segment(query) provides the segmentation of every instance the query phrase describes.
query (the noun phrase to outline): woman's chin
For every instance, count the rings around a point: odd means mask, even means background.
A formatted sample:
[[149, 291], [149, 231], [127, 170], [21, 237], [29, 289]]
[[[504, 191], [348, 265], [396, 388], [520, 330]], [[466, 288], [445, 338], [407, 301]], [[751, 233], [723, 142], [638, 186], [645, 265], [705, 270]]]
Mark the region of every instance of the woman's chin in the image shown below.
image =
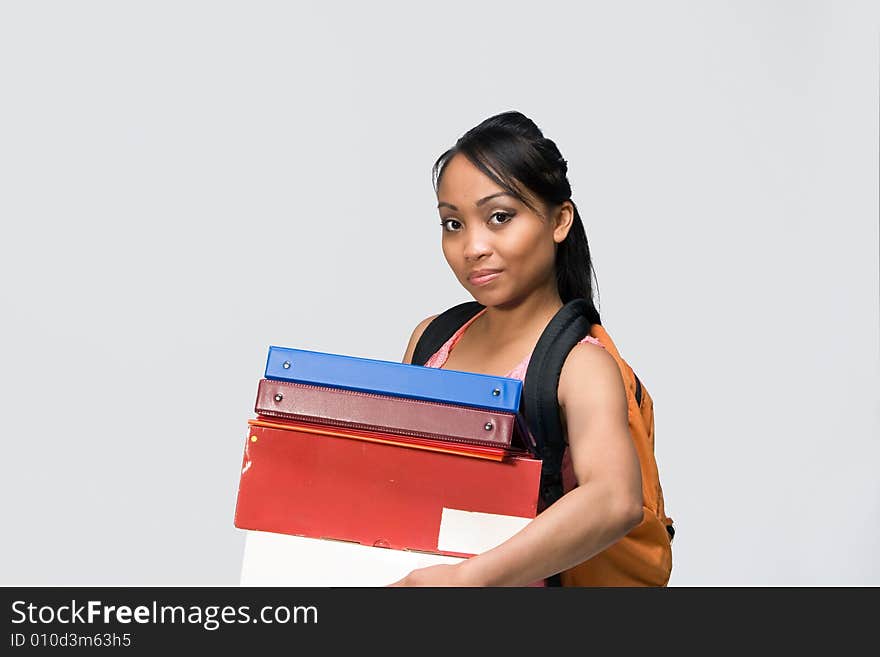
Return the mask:
[[506, 295], [498, 291], [469, 287], [468, 291], [474, 299], [477, 302], [484, 306], [494, 306], [501, 305], [508, 301], [509, 301], [509, 295]]

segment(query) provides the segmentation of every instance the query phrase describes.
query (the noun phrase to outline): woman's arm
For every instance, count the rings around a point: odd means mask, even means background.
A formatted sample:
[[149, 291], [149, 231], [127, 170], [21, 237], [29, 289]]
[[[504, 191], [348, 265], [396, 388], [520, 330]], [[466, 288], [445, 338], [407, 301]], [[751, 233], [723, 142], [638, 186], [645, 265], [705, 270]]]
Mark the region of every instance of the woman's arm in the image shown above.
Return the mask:
[[642, 521], [643, 515], [640, 465], [629, 430], [627, 402], [620, 370], [612, 356], [596, 345], [582, 344], [572, 349], [563, 367], [557, 392], [568, 435], [570, 453], [578, 486], [566, 494], [515, 535], [497, 547], [452, 566], [434, 566], [414, 571], [395, 585], [518, 586], [527, 585], [579, 564], [614, 543]]

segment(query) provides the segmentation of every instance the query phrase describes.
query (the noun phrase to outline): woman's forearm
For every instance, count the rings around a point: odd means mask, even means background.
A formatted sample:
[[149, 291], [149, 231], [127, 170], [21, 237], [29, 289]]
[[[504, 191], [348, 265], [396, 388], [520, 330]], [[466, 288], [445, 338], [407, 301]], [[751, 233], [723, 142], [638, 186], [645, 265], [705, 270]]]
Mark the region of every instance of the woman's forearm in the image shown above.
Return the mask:
[[510, 539], [486, 552], [475, 556], [461, 563], [462, 578], [469, 583], [480, 586], [525, 586], [572, 567], [588, 559], [623, 537], [642, 520], [641, 500], [636, 501], [624, 496], [611, 485], [595, 482], [579, 486], [563, 496]]

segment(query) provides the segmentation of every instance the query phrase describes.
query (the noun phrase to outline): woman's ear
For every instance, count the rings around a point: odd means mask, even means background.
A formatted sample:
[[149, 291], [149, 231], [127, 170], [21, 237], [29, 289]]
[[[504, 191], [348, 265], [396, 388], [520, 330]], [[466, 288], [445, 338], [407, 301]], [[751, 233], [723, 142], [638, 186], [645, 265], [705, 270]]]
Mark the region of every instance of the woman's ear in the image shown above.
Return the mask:
[[565, 240], [573, 223], [574, 213], [574, 209], [571, 203], [566, 201], [559, 206], [553, 216], [554, 220], [554, 230], [553, 234], [554, 242], [559, 243]]

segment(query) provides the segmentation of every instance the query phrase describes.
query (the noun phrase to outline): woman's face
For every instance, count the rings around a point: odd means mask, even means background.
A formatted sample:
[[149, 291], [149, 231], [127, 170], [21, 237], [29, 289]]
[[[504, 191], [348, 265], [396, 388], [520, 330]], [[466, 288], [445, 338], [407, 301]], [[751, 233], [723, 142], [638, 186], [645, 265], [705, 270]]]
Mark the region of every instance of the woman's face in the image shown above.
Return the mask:
[[[517, 300], [544, 286], [551, 286], [555, 291], [555, 244], [564, 240], [570, 226], [570, 205], [564, 204], [553, 221], [543, 218], [495, 183], [461, 154], [456, 154], [447, 164], [438, 185], [438, 206], [442, 227], [442, 249], [446, 259], [460, 283], [479, 303], [489, 306], [497, 306]], [[529, 201], [539, 208], [544, 208], [543, 204], [530, 196]]]

